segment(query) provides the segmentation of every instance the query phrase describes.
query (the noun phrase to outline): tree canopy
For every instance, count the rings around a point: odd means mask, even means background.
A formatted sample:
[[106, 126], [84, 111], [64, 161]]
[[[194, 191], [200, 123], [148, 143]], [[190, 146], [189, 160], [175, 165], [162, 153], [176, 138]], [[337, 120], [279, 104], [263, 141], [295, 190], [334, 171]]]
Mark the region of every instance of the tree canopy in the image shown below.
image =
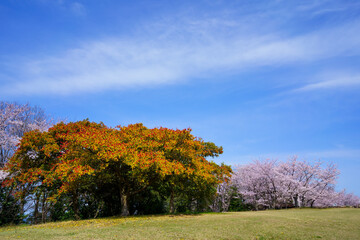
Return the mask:
[[[194, 196], [189, 201], [193, 202], [210, 198], [214, 195], [216, 186], [230, 176], [231, 171], [230, 167], [223, 164], [219, 165], [206, 159], [206, 157], [215, 157], [222, 153], [222, 148], [191, 135], [191, 129], [176, 130], [165, 128], [147, 128], [141, 123], [111, 128], [104, 125], [85, 120], [72, 123], [59, 123], [45, 132], [36, 130], [25, 133], [16, 152], [5, 167], [12, 177], [6, 181], [7, 186], [16, 186], [17, 193], [20, 198], [30, 194], [37, 195], [46, 195], [46, 201], [53, 205], [57, 203], [64, 195], [69, 197], [75, 219], [81, 217], [79, 205], [82, 198], [89, 195], [93, 198], [98, 198], [97, 211], [101, 210], [101, 202], [119, 200], [121, 215], [129, 215], [131, 198], [137, 194], [151, 190], [156, 192], [164, 198], [168, 199], [169, 211], [175, 212], [174, 199], [184, 192], [189, 196]], [[116, 195], [106, 199], [101, 199], [95, 194], [100, 191], [105, 195]], [[108, 188], [109, 192], [105, 194], [104, 188]]]

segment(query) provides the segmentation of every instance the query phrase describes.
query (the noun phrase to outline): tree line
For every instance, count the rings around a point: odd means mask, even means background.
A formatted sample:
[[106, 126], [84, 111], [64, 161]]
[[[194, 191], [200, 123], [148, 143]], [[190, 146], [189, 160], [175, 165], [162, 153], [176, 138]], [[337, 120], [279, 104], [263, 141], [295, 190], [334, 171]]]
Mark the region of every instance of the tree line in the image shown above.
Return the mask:
[[220, 155], [224, 151], [221, 147], [192, 135], [191, 129], [147, 128], [141, 123], [125, 126], [109, 127], [102, 123], [97, 123], [86, 120], [68, 123], [60, 122], [55, 124], [41, 109], [19, 104], [0, 102], [0, 148], [2, 169], [0, 173], [1, 190], [0, 195], [0, 224], [27, 222], [36, 223], [69, 219], [81, 219], [120, 215], [210, 211], [219, 211], [294, 207], [355, 206], [359, 205], [359, 198], [354, 195], [335, 191], [335, 181], [339, 173], [336, 166], [330, 165], [324, 169], [320, 163], [312, 164], [294, 158], [285, 163], [274, 161], [257, 161], [237, 168], [233, 171], [229, 165], [217, 164], [209, 159]]
[[309, 162], [303, 160], [299, 160], [297, 156], [291, 157], [285, 162], [267, 159], [262, 161], [257, 160], [245, 165], [236, 167], [229, 183], [222, 183], [218, 185], [217, 203], [217, 210], [227, 211], [229, 208], [233, 210], [237, 208], [257, 210], [262, 209], [277, 209], [299, 207], [341, 207], [348, 206], [359, 207], [360, 202], [360, 198], [352, 193], [348, 193], [344, 190], [340, 191], [336, 191], [336, 181], [340, 173], [336, 166], [331, 164], [324, 165], [321, 161]]

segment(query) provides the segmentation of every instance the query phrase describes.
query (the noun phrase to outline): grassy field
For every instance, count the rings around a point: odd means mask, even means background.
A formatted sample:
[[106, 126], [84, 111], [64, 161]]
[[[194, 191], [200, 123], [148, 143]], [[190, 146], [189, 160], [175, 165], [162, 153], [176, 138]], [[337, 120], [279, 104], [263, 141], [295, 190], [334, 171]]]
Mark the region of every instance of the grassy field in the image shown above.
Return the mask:
[[252, 212], [237, 212], [210, 214], [167, 216], [145, 216], [121, 218], [111, 218], [77, 221], [70, 221], [30, 226], [4, 227], [0, 228], [0, 239], [33, 239], [38, 240], [59, 239], [342, 239], [360, 239], [360, 209], [344, 208], [346, 209], [305, 209], [275, 210]]

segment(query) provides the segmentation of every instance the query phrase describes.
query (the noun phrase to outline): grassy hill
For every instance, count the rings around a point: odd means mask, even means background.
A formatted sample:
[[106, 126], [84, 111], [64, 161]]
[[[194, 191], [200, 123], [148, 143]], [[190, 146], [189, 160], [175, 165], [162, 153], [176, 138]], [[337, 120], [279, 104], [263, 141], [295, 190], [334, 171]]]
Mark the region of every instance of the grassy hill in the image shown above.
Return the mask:
[[360, 239], [360, 209], [344, 208], [338, 209], [303, 209], [275, 210], [252, 212], [236, 212], [192, 215], [162, 216], [119, 217], [78, 221], [70, 221], [44, 224], [33, 226], [0, 227], [0, 239], [34, 239], [38, 240], [59, 239], [353, 239]]

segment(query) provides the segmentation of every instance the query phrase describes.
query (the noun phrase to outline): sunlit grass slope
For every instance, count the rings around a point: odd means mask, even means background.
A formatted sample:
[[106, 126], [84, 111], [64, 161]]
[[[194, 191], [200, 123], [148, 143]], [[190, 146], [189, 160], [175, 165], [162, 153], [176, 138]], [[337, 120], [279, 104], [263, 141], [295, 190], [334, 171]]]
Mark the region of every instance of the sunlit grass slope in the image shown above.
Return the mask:
[[238, 212], [211, 214], [168, 216], [147, 216], [120, 218], [112, 218], [78, 221], [70, 221], [30, 226], [6, 227], [0, 228], [0, 239], [34, 239], [38, 240], [59, 239], [350, 239], [355, 240], [360, 238], [360, 209], [343, 208], [345, 209], [299, 209], [250, 212]]

